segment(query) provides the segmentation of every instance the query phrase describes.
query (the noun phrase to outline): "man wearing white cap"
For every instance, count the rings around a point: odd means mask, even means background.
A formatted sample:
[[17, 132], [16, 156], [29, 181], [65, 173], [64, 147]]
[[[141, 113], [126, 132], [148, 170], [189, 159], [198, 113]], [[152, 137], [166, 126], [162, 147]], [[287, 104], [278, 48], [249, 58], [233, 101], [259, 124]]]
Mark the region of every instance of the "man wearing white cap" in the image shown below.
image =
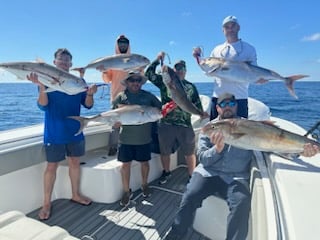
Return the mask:
[[[238, 19], [234, 16], [227, 16], [222, 23], [222, 29], [226, 39], [224, 43], [216, 46], [211, 53], [211, 57], [223, 58], [227, 60], [240, 61], [248, 62], [254, 65], [257, 65], [257, 58], [256, 51], [254, 47], [248, 43], [242, 40], [238, 36], [240, 29], [240, 25]], [[229, 92], [233, 94], [236, 98], [238, 103], [238, 115], [247, 118], [248, 116], [248, 91], [249, 83], [240, 83], [225, 81], [223, 79], [215, 78], [213, 95], [212, 96], [212, 104], [210, 120], [216, 118], [218, 114], [215, 106], [217, 102], [218, 97], [225, 92]]]

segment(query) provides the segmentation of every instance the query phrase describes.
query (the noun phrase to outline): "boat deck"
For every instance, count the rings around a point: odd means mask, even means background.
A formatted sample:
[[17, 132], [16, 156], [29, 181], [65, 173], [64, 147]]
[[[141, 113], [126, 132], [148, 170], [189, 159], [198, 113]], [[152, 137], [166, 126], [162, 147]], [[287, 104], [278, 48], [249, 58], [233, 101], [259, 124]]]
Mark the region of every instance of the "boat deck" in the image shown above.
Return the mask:
[[[122, 208], [118, 201], [111, 204], [106, 204], [94, 202], [89, 206], [82, 206], [72, 202], [67, 199], [59, 199], [52, 202], [52, 216], [44, 222], [50, 226], [57, 225], [65, 229], [72, 235], [80, 239], [105, 240], [103, 239], [122, 240], [136, 240], [149, 239], [151, 240], [162, 239], [170, 228], [172, 222], [179, 205], [186, 184], [188, 180], [188, 176], [186, 167], [179, 167], [172, 172], [172, 178], [165, 184], [160, 186], [155, 180], [150, 185], [153, 194], [147, 198], [143, 197], [140, 190], [134, 192], [133, 198], [130, 204], [127, 208]], [[201, 240], [205, 240], [209, 239], [193, 230], [190, 230], [184, 239]], [[37, 219], [39, 208], [26, 215], [32, 218]]]

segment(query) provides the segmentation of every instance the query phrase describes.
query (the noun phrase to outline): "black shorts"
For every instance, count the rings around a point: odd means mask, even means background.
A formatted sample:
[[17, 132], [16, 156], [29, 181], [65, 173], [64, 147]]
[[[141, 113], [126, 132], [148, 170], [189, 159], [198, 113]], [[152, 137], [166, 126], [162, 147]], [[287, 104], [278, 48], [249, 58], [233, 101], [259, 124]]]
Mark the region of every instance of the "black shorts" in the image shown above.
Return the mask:
[[123, 162], [130, 162], [133, 160], [135, 160], [141, 162], [147, 161], [151, 160], [151, 145], [149, 142], [148, 144], [140, 145], [132, 145], [120, 144], [119, 150], [118, 153], [118, 161]]
[[46, 156], [48, 162], [59, 162], [65, 159], [66, 155], [68, 157], [80, 157], [84, 155], [85, 153], [85, 142], [83, 139], [83, 141], [66, 144], [46, 144], [44, 145]]

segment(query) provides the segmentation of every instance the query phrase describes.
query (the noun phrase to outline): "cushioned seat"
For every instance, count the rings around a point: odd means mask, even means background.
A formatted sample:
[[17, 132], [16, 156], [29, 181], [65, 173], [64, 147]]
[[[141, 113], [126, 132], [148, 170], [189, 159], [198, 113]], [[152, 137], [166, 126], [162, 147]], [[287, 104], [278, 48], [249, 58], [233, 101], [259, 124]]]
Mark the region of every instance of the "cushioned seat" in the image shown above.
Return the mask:
[[74, 240], [79, 239], [70, 235], [67, 231], [60, 227], [56, 226], [49, 226], [44, 223], [31, 218], [27, 217], [22, 213], [18, 211], [9, 211], [0, 215], [0, 240], [22, 240], [20, 239], [28, 240], [45, 240], [43, 239], [50, 240]]

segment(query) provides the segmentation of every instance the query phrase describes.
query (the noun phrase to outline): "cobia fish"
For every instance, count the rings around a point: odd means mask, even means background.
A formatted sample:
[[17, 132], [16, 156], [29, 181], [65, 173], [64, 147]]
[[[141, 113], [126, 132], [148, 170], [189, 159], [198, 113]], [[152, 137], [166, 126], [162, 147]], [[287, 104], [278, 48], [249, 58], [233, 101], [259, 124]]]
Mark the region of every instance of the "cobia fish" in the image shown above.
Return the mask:
[[293, 85], [296, 80], [303, 78], [308, 77], [308, 75], [294, 75], [286, 77], [282, 76], [276, 72], [265, 68], [253, 65], [247, 62], [225, 60], [221, 58], [210, 57], [204, 58], [200, 58], [201, 52], [201, 48], [194, 48], [194, 56], [197, 60], [199, 67], [204, 71], [207, 76], [214, 77], [221, 79], [221, 81], [242, 82], [253, 83], [257, 83], [260, 79], [267, 80], [271, 80], [280, 79], [285, 81], [285, 84], [289, 92], [293, 97], [297, 98], [297, 97], [294, 91]]
[[215, 120], [207, 123], [202, 129], [202, 133], [210, 136], [212, 132], [221, 131], [224, 137], [225, 143], [240, 148], [244, 149], [278, 153], [283, 154], [291, 154], [303, 152], [305, 143], [310, 143], [319, 147], [320, 147], [320, 143], [306, 137], [282, 129], [268, 122], [248, 120], [246, 119], [225, 119], [217, 121]]
[[0, 67], [11, 73], [15, 75], [20, 79], [28, 79], [25, 77], [31, 73], [36, 73], [38, 76], [38, 80], [44, 85], [48, 87], [47, 92], [53, 91], [55, 90], [63, 92], [70, 95], [74, 95], [81, 92], [87, 91], [88, 87], [85, 81], [81, 78], [67, 72], [54, 66], [47, 64], [43, 62], [9, 62], [7, 63], [1, 63]]
[[76, 135], [80, 134], [90, 121], [94, 121], [104, 123], [111, 127], [117, 122], [121, 122], [122, 125], [139, 125], [144, 124], [150, 122], [154, 122], [162, 118], [161, 110], [155, 107], [148, 106], [134, 105], [124, 105], [116, 109], [101, 113], [92, 117], [72, 116], [69, 117], [80, 122], [80, 128]]
[[134, 70], [138, 70], [143, 68], [150, 64], [150, 60], [144, 56], [137, 54], [119, 54], [115, 55], [109, 56], [99, 58], [89, 63], [87, 66], [79, 68], [74, 68], [71, 70], [76, 70], [81, 72], [87, 70], [85, 69], [91, 68], [96, 69], [102, 72], [107, 70], [110, 69], [115, 69], [127, 71]]
[[176, 74], [173, 69], [165, 65], [162, 68], [162, 73], [163, 81], [169, 91], [170, 95], [169, 97], [171, 97], [174, 102], [183, 110], [192, 114], [203, 116], [204, 112], [199, 109], [189, 100], [182, 83]]

